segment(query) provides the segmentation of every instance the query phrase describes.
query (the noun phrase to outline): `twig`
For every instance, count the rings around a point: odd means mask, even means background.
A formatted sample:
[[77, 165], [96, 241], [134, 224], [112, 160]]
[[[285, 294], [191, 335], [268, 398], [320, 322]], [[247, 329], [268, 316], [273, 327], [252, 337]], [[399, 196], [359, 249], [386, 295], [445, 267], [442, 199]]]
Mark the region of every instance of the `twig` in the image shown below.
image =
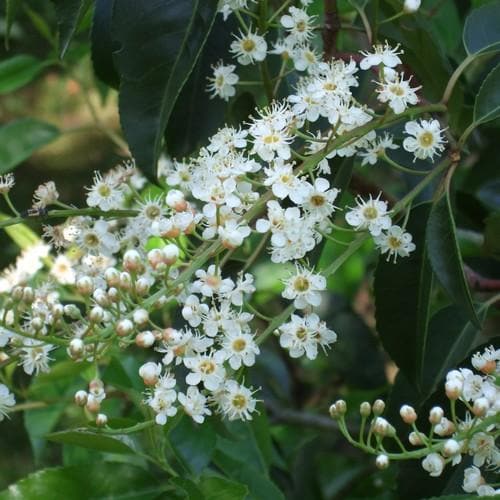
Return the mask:
[[336, 53], [338, 35], [341, 25], [336, 0], [324, 0], [324, 5], [325, 21], [322, 34], [323, 42], [323, 57], [325, 61], [327, 61], [334, 57]]

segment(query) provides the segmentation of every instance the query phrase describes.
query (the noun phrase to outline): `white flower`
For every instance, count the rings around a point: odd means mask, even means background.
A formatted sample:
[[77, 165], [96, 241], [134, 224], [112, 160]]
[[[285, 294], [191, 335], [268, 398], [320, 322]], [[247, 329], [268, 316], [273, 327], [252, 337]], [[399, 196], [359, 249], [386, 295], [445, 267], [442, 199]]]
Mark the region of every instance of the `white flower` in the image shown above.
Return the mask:
[[[12, 337], [13, 336], [11, 332], [5, 328], [0, 326], [0, 347], [4, 347], [9, 342]], [[2, 311], [1, 314], [4, 314], [4, 311]]]
[[411, 252], [415, 250], [416, 246], [412, 241], [412, 237], [410, 233], [405, 232], [404, 229], [396, 225], [392, 225], [385, 233], [383, 232], [377, 236], [374, 237], [374, 242], [383, 254], [387, 253], [387, 261], [393, 256], [393, 262], [396, 262], [398, 256], [403, 257], [408, 257]]
[[219, 0], [217, 8], [217, 11], [223, 15], [224, 22], [226, 21], [229, 15], [236, 10], [243, 9], [247, 8], [247, 0]]
[[0, 175], [0, 194], [5, 194], [9, 193], [12, 188], [15, 184], [15, 179], [13, 174], [12, 173], [8, 173], [4, 175]]
[[423, 469], [430, 473], [431, 477], [436, 477], [440, 476], [443, 470], [445, 463], [444, 458], [440, 455], [436, 453], [431, 453], [423, 459], [422, 464]]
[[481, 473], [478, 467], [473, 466], [465, 469], [464, 472], [464, 479], [462, 487], [465, 492], [471, 493], [476, 492], [478, 487], [482, 484], [484, 480], [481, 475]]
[[3, 384], [0, 384], [0, 421], [2, 421], [7, 414], [10, 408], [15, 405], [15, 398], [13, 394], [9, 392], [8, 387]]
[[290, 38], [296, 43], [303, 43], [308, 41], [313, 35], [315, 16], [310, 16], [303, 10], [292, 6], [289, 9], [289, 14], [282, 16], [280, 20], [281, 25], [288, 31]]
[[240, 224], [233, 219], [227, 221], [224, 225], [218, 228], [218, 233], [221, 239], [221, 241], [224, 247], [230, 249], [234, 249], [238, 247], [243, 243], [244, 239], [248, 237], [251, 233], [250, 228], [244, 224]]
[[241, 273], [238, 277], [235, 288], [230, 292], [227, 295], [232, 304], [236, 306], [243, 306], [243, 294], [253, 294], [256, 289], [254, 285], [253, 286], [254, 280], [253, 276], [249, 273], [245, 273], [244, 276]]
[[54, 261], [50, 270], [50, 274], [61, 284], [66, 285], [71, 285], [75, 283], [76, 277], [76, 273], [73, 267], [72, 261], [62, 254], [59, 254]]
[[399, 47], [399, 43], [395, 48], [391, 48], [386, 41], [384, 45], [378, 44], [373, 46], [373, 52], [360, 51], [364, 57], [360, 63], [360, 67], [363, 71], [373, 66], [378, 66], [382, 64], [387, 67], [392, 68], [403, 62], [398, 56], [404, 52], [402, 51], [398, 51]]
[[38, 208], [44, 208], [54, 203], [59, 198], [59, 194], [53, 181], [49, 181], [49, 182], [39, 185], [35, 191], [33, 197], [33, 207]]
[[262, 61], [265, 59], [267, 51], [267, 44], [264, 37], [250, 31], [246, 34], [240, 33], [240, 37], [234, 37], [237, 39], [231, 43], [230, 52], [234, 54], [239, 64], [244, 65], [252, 64], [256, 61]]
[[340, 191], [335, 188], [330, 189], [329, 180], [319, 177], [315, 179], [313, 186], [312, 184], [306, 183], [306, 192], [303, 197], [302, 206], [314, 219], [320, 221], [330, 216], [336, 208], [334, 202]]
[[274, 161], [272, 168], [265, 168], [266, 177], [264, 181], [264, 185], [271, 186], [274, 195], [282, 200], [288, 196], [291, 197], [298, 187], [299, 182], [293, 171], [293, 165], [282, 161]]
[[252, 414], [255, 410], [257, 400], [253, 396], [252, 390], [233, 380], [229, 380], [224, 384], [223, 391], [217, 398], [222, 412], [229, 420], [234, 420], [238, 419], [243, 420], [252, 420]]
[[421, 86], [413, 88], [409, 85], [411, 77], [407, 80], [404, 80], [404, 74], [400, 74], [394, 79], [388, 80], [384, 82], [376, 82], [381, 87], [376, 90], [378, 94], [377, 98], [380, 102], [384, 103], [388, 102], [391, 109], [397, 114], [401, 113], [406, 109], [409, 104], [413, 105], [417, 104], [419, 100], [415, 92], [421, 88]]
[[177, 408], [172, 404], [176, 401], [177, 397], [176, 391], [171, 389], [165, 390], [160, 388], [159, 390], [155, 390], [152, 396], [147, 401], [148, 405], [155, 411], [156, 415], [155, 420], [158, 425], [165, 425], [168, 417], [176, 416]]
[[90, 191], [87, 195], [87, 205], [90, 207], [97, 207], [104, 211], [115, 209], [122, 207], [124, 200], [124, 195], [122, 190], [118, 186], [112, 176], [102, 177], [101, 173], [96, 171], [94, 174], [94, 182], [91, 188], [86, 188]]
[[165, 365], [170, 365], [175, 359], [175, 364], [179, 365], [183, 360], [197, 355], [206, 352], [207, 349], [213, 345], [213, 340], [205, 336], [206, 335], [195, 334], [189, 329], [181, 331], [170, 329], [166, 339], [161, 346], [156, 349], [158, 352], [165, 353], [162, 362]]
[[221, 61], [215, 66], [213, 66], [213, 77], [208, 77], [209, 83], [207, 90], [212, 93], [211, 98], [218, 96], [226, 101], [236, 93], [235, 86], [239, 79], [238, 75], [234, 73], [236, 66], [232, 65], [224, 65]]
[[234, 283], [230, 278], [222, 279], [220, 270], [213, 264], [208, 267], [206, 271], [202, 269], [198, 269], [195, 273], [195, 275], [198, 279], [193, 282], [191, 289], [192, 293], [200, 293], [206, 297], [212, 297], [214, 293], [225, 294], [231, 291], [234, 287]]
[[294, 66], [297, 71], [302, 71], [314, 68], [317, 64], [320, 59], [318, 55], [314, 50], [314, 49], [308, 46], [300, 46], [295, 49], [292, 54], [292, 58], [294, 63]]
[[409, 13], [413, 13], [417, 12], [420, 7], [421, 3], [421, 0], [404, 0], [404, 4], [403, 8], [405, 12]]
[[91, 255], [97, 255], [102, 254], [106, 256], [109, 256], [117, 252], [120, 248], [120, 244], [115, 235], [109, 232], [109, 223], [104, 220], [97, 220], [92, 227], [85, 227], [79, 230], [76, 237], [77, 244]]
[[477, 467], [482, 467], [487, 462], [495, 462], [495, 456], [497, 461], [500, 460], [500, 451], [496, 448], [495, 439], [492, 435], [482, 432], [478, 432], [473, 435], [469, 442], [468, 450], [470, 455], [473, 455], [473, 464]]
[[500, 361], [500, 349], [495, 350], [493, 346], [490, 346], [485, 349], [483, 353], [476, 352], [471, 358], [471, 362], [474, 368], [486, 374], [491, 374], [495, 372], [497, 367], [497, 362]]
[[196, 422], [200, 424], [204, 422], [206, 416], [213, 414], [207, 407], [207, 399], [195, 386], [189, 386], [185, 394], [181, 392], [177, 396], [178, 401], [182, 405], [185, 412], [188, 415]]
[[370, 196], [369, 200], [365, 201], [360, 197], [358, 196], [356, 200], [357, 206], [346, 213], [345, 218], [349, 225], [354, 226], [356, 230], [367, 230], [374, 236], [379, 236], [383, 230], [388, 230], [391, 226], [391, 220], [387, 212], [387, 202], [379, 200], [380, 194], [375, 200]]
[[206, 149], [213, 153], [219, 152], [219, 154], [224, 156], [237, 149], [245, 148], [247, 143], [246, 138], [248, 133], [246, 130], [236, 129], [232, 127], [225, 127], [220, 129], [210, 138], [210, 142]]
[[386, 149], [398, 149], [398, 146], [393, 143], [393, 139], [388, 133], [384, 133], [384, 135], [373, 140], [367, 142], [367, 143], [364, 147], [366, 151], [359, 151], [357, 154], [363, 158], [362, 162], [362, 166], [367, 164], [374, 165], [377, 163], [379, 157], [385, 154]]
[[315, 314], [309, 314], [304, 317], [300, 317], [296, 315], [291, 315], [291, 321], [282, 325], [279, 327], [280, 337], [280, 345], [284, 348], [288, 349], [291, 357], [296, 358], [301, 356], [305, 353], [307, 358], [312, 360], [317, 357], [318, 345], [322, 345], [323, 349], [330, 344], [335, 342], [337, 337], [335, 333], [327, 328], [324, 322], [320, 321], [319, 317]]
[[37, 340], [25, 339], [23, 348], [21, 348], [20, 362], [26, 374], [31, 375], [35, 373], [36, 375], [41, 372], [49, 372], [49, 367], [48, 362], [53, 358], [49, 358], [49, 354], [55, 347]]
[[500, 495], [500, 489], [496, 489], [489, 485], [483, 484], [478, 487], [477, 492], [478, 496], [481, 497], [491, 496], [491, 497]]
[[193, 327], [199, 326], [201, 322], [203, 317], [207, 314], [209, 309], [208, 305], [200, 303], [199, 298], [195, 295], [189, 295], [185, 301], [182, 310], [182, 315], [185, 320]]
[[315, 274], [303, 267], [297, 265], [295, 274], [289, 277], [285, 282], [285, 288], [281, 295], [288, 300], [294, 300], [294, 306], [298, 309], [304, 309], [310, 305], [316, 307], [320, 305], [321, 301], [321, 296], [320, 292], [326, 290], [326, 278], [319, 274]]
[[242, 365], [247, 366], [253, 366], [255, 363], [255, 356], [259, 354], [260, 350], [255, 341], [253, 335], [244, 333], [234, 332], [231, 333], [227, 332], [222, 342], [222, 350], [217, 352], [216, 357], [222, 361], [228, 360], [229, 364], [233, 370], [238, 370]]
[[186, 383], [189, 385], [198, 385], [201, 381], [207, 390], [215, 391], [220, 387], [224, 380], [225, 376], [225, 368], [215, 360], [213, 352], [207, 355], [199, 355], [195, 357], [185, 359], [185, 366], [192, 371], [186, 377]]
[[441, 153], [445, 148], [444, 146], [445, 140], [442, 136], [442, 130], [437, 120], [420, 120], [420, 124], [416, 121], [410, 121], [405, 124], [405, 132], [411, 136], [403, 140], [403, 149], [414, 154], [414, 160], [418, 158], [424, 160], [428, 158], [432, 161], [435, 155]]

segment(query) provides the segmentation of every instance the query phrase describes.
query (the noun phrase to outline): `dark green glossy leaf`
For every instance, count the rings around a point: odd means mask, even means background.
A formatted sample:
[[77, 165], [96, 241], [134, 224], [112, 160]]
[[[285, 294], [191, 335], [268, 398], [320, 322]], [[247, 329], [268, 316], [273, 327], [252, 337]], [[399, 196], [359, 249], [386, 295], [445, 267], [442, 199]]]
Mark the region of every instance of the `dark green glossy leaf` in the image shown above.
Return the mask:
[[476, 97], [474, 108], [474, 121], [477, 123], [483, 123], [500, 118], [500, 64], [498, 64], [487, 76], [482, 84]]
[[416, 382], [418, 372], [421, 365], [427, 339], [432, 272], [428, 261], [425, 243], [425, 230], [429, 216], [430, 208], [429, 204], [424, 204], [414, 208], [411, 212], [407, 226], [407, 230], [413, 235], [413, 239], [416, 245], [416, 250], [407, 258], [402, 259], [395, 264], [386, 261], [386, 256], [380, 256], [375, 275], [374, 287], [375, 295], [377, 330], [380, 336], [383, 346], [400, 369], [411, 381]]
[[[446, 373], [455, 367], [469, 352], [478, 332], [478, 327], [471, 323], [466, 313], [460, 308], [456, 306], [447, 306], [436, 313], [431, 319], [429, 325], [429, 332], [424, 361], [420, 375], [422, 394], [424, 399], [436, 390], [437, 386], [442, 383]], [[483, 308], [480, 312], [480, 316], [484, 317], [487, 308]]]
[[247, 497], [248, 489], [245, 485], [229, 480], [219, 476], [212, 475], [208, 476], [202, 476], [200, 479], [200, 488], [203, 493], [205, 500], [243, 500]]
[[45, 407], [24, 411], [24, 425], [30, 441], [34, 457], [35, 463], [40, 463], [46, 446], [46, 434], [52, 431], [61, 417], [65, 407], [65, 403], [58, 403], [49, 405]]
[[205, 498], [203, 494], [196, 483], [187, 478], [183, 477], [175, 477], [170, 480], [170, 484], [174, 484], [178, 492], [180, 490], [185, 498], [189, 500], [201, 500]]
[[0, 493], [0, 500], [30, 500], [39, 499], [62, 500], [104, 500], [124, 498], [132, 498], [136, 500], [151, 500], [161, 497], [161, 492], [165, 490], [151, 474], [143, 469], [123, 464], [96, 462], [78, 466], [44, 469], [32, 474], [12, 485], [6, 490]]
[[485, 224], [484, 241], [483, 246], [484, 250], [487, 254], [500, 259], [500, 213], [496, 213], [491, 215], [485, 220]]
[[196, 424], [189, 416], [184, 416], [176, 426], [170, 431], [169, 436], [170, 441], [178, 457], [193, 473], [198, 474], [206, 468], [210, 462], [216, 445], [216, 434], [212, 422], [208, 419], [202, 424]]
[[[232, 38], [232, 33], [236, 27], [229, 20], [225, 22], [220, 15], [216, 20], [204, 46], [198, 61], [177, 99], [167, 126], [165, 136], [167, 151], [171, 156], [180, 157], [190, 154], [201, 145], [225, 123], [228, 103], [218, 97], [211, 99], [206, 90], [208, 78], [213, 72], [212, 66], [225, 57]], [[248, 115], [240, 118], [238, 125], [246, 119]]]
[[427, 250], [433, 270], [439, 281], [452, 300], [461, 307], [475, 325], [481, 327], [475, 310], [464, 272], [462, 259], [457, 240], [455, 222], [452, 213], [449, 190], [433, 205], [429, 218], [426, 235]]
[[59, 37], [59, 54], [61, 58], [63, 58], [78, 27], [92, 3], [92, 0], [51, 0], [55, 4], [55, 8], [58, 21]]
[[91, 33], [91, 56], [93, 68], [97, 78], [112, 88], [118, 88], [120, 81], [119, 75], [115, 67], [112, 55], [111, 23], [114, 0], [96, 0], [93, 13]]
[[46, 440], [83, 447], [105, 452], [123, 454], [134, 453], [135, 445], [134, 441], [130, 436], [124, 435], [110, 435], [102, 433], [94, 432], [86, 428], [81, 428], [53, 433], [46, 436]]
[[463, 41], [466, 49], [469, 54], [475, 54], [498, 50], [500, 49], [500, 2], [497, 0], [474, 10], [470, 13], [465, 22], [463, 34]]
[[8, 172], [28, 158], [38, 149], [46, 145], [56, 139], [60, 134], [59, 130], [52, 125], [30, 118], [26, 118], [11, 122], [5, 125], [0, 128], [0, 174]]
[[181, 2], [174, 0], [139, 2], [132, 0], [123, 0], [115, 3], [112, 16], [112, 38], [114, 47], [113, 57], [120, 79], [119, 107], [121, 124], [132, 153], [140, 169], [151, 178], [155, 178], [157, 161], [161, 152], [163, 135], [176, 101], [199, 56], [215, 18], [217, 3], [192, 0]]
[[0, 94], [6, 94], [16, 90], [29, 83], [37, 76], [44, 67], [53, 64], [50, 60], [42, 62], [36, 58], [29, 55], [18, 55], [0, 62]]

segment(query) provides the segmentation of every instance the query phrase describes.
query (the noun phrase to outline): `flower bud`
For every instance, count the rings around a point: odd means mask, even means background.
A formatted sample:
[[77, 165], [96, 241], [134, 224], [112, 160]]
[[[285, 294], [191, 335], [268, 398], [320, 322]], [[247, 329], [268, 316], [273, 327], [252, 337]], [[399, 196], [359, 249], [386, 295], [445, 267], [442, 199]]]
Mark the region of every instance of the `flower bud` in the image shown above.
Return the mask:
[[340, 399], [341, 400], [337, 400], [335, 404], [336, 408], [337, 411], [340, 416], [345, 415], [345, 414], [347, 411], [347, 405], [345, 401]]
[[141, 277], [136, 281], [135, 286], [135, 291], [141, 296], [145, 296], [148, 292], [150, 287], [149, 283], [147, 279], [143, 277]]
[[88, 276], [81, 276], [76, 282], [76, 287], [79, 293], [83, 295], [89, 295], [93, 292], [94, 288], [93, 279]]
[[404, 0], [404, 4], [403, 8], [404, 12], [409, 13], [414, 13], [418, 11], [420, 7], [421, 3], [421, 0]]
[[137, 325], [143, 325], [147, 323], [149, 319], [149, 315], [147, 310], [140, 308], [142, 309], [138, 309], [133, 312], [133, 322]]
[[386, 436], [388, 432], [389, 428], [389, 424], [387, 420], [381, 417], [376, 417], [372, 424], [373, 432], [381, 436]]
[[70, 341], [70, 342], [68, 350], [69, 350], [70, 355], [73, 359], [77, 359], [81, 357], [84, 351], [85, 345], [84, 347], [84, 342], [79, 338], [75, 338]]
[[445, 388], [446, 396], [451, 400], [456, 400], [461, 396], [463, 388], [463, 383], [459, 380], [455, 379], [451, 379], [445, 383]]
[[179, 256], [179, 249], [176, 245], [172, 244], [169, 244], [162, 248], [162, 251], [164, 256], [164, 260], [167, 265], [173, 265], [177, 260]]
[[100, 306], [95, 306], [90, 310], [89, 315], [89, 320], [93, 323], [98, 323], [103, 321], [104, 317], [104, 311], [102, 307]]
[[79, 406], [85, 406], [87, 403], [88, 396], [87, 392], [83, 390], [80, 390], [75, 393], [74, 399], [75, 403]]
[[383, 470], [388, 468], [389, 464], [389, 459], [386, 454], [381, 454], [376, 457], [375, 464], [378, 469]]
[[119, 302], [120, 298], [120, 295], [118, 289], [114, 287], [112, 287], [107, 291], [107, 295], [110, 302], [115, 303]]
[[360, 406], [360, 413], [362, 417], [368, 417], [371, 413], [371, 407], [370, 403], [365, 401], [366, 402], [362, 402]]
[[143, 267], [142, 258], [139, 252], [135, 250], [131, 249], [126, 251], [123, 257], [123, 267], [126, 271], [131, 272], [136, 272], [140, 271]]
[[164, 263], [164, 255], [161, 249], [157, 248], [150, 250], [147, 255], [147, 258], [149, 263], [153, 269], [156, 269], [159, 265]]
[[459, 453], [461, 449], [461, 448], [460, 444], [455, 440], [453, 439], [449, 439], [444, 443], [443, 448], [443, 454], [448, 457], [450, 457]]
[[24, 287], [23, 292], [23, 296], [22, 300], [27, 304], [31, 304], [33, 301], [35, 297], [35, 295], [33, 289], [30, 287]]
[[490, 404], [487, 398], [483, 397], [476, 399], [473, 404], [473, 408], [472, 410], [473, 414], [477, 417], [481, 417], [485, 416], [490, 407]]
[[144, 364], [139, 368], [139, 375], [143, 380], [145, 385], [151, 386], [155, 385], [158, 381], [159, 377], [161, 373], [162, 367], [160, 363], [148, 362]]
[[130, 289], [132, 284], [132, 280], [130, 274], [127, 272], [121, 272], [120, 275], [119, 287], [124, 290], [128, 290]]
[[99, 427], [103, 427], [107, 425], [108, 419], [106, 415], [101, 413], [96, 416], [96, 425]]
[[432, 477], [436, 477], [440, 476], [442, 472], [445, 465], [445, 462], [442, 456], [436, 453], [431, 453], [423, 459], [422, 463], [422, 467], [428, 472], [429, 472]]
[[334, 403], [330, 405], [329, 410], [330, 416], [335, 419], [339, 417], [339, 414], [337, 410], [336, 405], [335, 403]]
[[167, 193], [166, 198], [166, 204], [171, 208], [178, 212], [185, 211], [187, 207], [187, 203], [185, 199], [184, 195], [180, 190], [172, 189]]
[[36, 316], [31, 320], [30, 325], [34, 330], [38, 332], [39, 331], [43, 328], [44, 324], [44, 322], [40, 317]]
[[79, 309], [76, 305], [72, 304], [68, 304], [64, 306], [64, 314], [68, 316], [70, 319], [74, 319], [75, 320], [80, 318], [81, 314]]
[[115, 287], [119, 285], [120, 279], [120, 273], [116, 268], [112, 267], [106, 269], [104, 273], [104, 277], [108, 286], [112, 286]]
[[429, 413], [429, 421], [432, 425], [436, 425], [439, 424], [444, 415], [444, 412], [442, 408], [436, 406], [431, 409]]
[[92, 413], [97, 413], [100, 409], [100, 403], [97, 399], [89, 396], [87, 402], [85, 406], [88, 411]]
[[62, 304], [58, 303], [52, 305], [51, 310], [52, 314], [55, 319], [58, 319], [62, 317], [64, 313], [64, 308]]
[[24, 290], [23, 287], [19, 286], [17, 286], [12, 289], [11, 296], [14, 300], [19, 301], [23, 299], [23, 294]]
[[93, 297], [97, 304], [102, 307], [107, 307], [109, 304], [109, 299], [107, 293], [104, 289], [100, 288], [98, 288], [93, 292]]
[[419, 433], [415, 432], [411, 432], [408, 439], [410, 443], [414, 446], [421, 446], [424, 444], [422, 439]]
[[116, 325], [116, 332], [118, 336], [123, 337], [128, 335], [133, 332], [134, 328], [134, 325], [131, 320], [124, 318], [126, 319], [119, 320]]
[[400, 410], [400, 415], [403, 421], [407, 424], [413, 424], [417, 419], [417, 415], [413, 407], [412, 407], [408, 405], [403, 405]]
[[372, 409], [375, 416], [379, 416], [380, 415], [384, 412], [385, 408], [385, 403], [383, 400], [379, 399], [377, 399], [373, 404], [373, 405]]
[[138, 334], [135, 339], [135, 342], [137, 346], [143, 348], [147, 348], [151, 347], [154, 343], [156, 339], [154, 334], [150, 331], [143, 331]]

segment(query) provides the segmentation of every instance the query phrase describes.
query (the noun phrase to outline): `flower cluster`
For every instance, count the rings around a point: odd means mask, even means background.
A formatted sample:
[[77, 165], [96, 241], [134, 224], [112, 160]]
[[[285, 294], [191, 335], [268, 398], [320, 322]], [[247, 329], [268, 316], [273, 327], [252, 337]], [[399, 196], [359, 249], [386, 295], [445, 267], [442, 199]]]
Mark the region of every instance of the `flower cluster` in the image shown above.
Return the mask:
[[[276, 11], [277, 35], [241, 21], [241, 14], [252, 4], [251, 0], [220, 0], [217, 8], [225, 19], [234, 12], [241, 25], [228, 47], [232, 64], [217, 63], [206, 87], [211, 96], [229, 100], [242, 82], [236, 72], [237, 64], [249, 71], [260, 65], [264, 76], [268, 56], [280, 57], [282, 68], [274, 80], [263, 82], [274, 97], [288, 69], [299, 72], [293, 91], [279, 101], [269, 96], [268, 104], [256, 110], [245, 124], [221, 127], [190, 159], [161, 158], [158, 169], [159, 186], [149, 186], [131, 159], [103, 174], [96, 172], [86, 191], [86, 208], [80, 209], [64, 204], [53, 181], [40, 185], [34, 194], [31, 215], [52, 217], [66, 211], [68, 217], [62, 224], [45, 224], [41, 241], [24, 250], [14, 265], [1, 273], [0, 345], [3, 363], [17, 363], [29, 376], [48, 371], [60, 349], [76, 362], [91, 362], [96, 371], [88, 387], [75, 393], [76, 403], [95, 415], [97, 425], [107, 425], [103, 408], [108, 391], [98, 367], [110, 355], [132, 347], [142, 350], [139, 375], [146, 387], [144, 400], [160, 426], [181, 410], [199, 423], [214, 412], [231, 419], [251, 419], [257, 403], [254, 389], [244, 385], [244, 370], [255, 364], [262, 343], [274, 332], [291, 357], [314, 359], [336, 341], [337, 336], [318, 315], [322, 292], [326, 290], [329, 271], [309, 265], [307, 260], [326, 238], [333, 242], [340, 211], [340, 190], [334, 186], [331, 164], [335, 158], [357, 157], [363, 165], [374, 165], [399, 145], [387, 131], [376, 132], [391, 122], [403, 121], [407, 108], [418, 103], [418, 88], [400, 71], [402, 51], [385, 43], [363, 53], [359, 65], [353, 59], [321, 61], [314, 46], [316, 17], [307, 14], [308, 1]], [[407, 257], [415, 248], [411, 235], [397, 222], [400, 214], [378, 197], [355, 198], [356, 206], [345, 211], [344, 233], [365, 232], [387, 258]], [[271, 312], [281, 323], [260, 313], [255, 306], [253, 265], [267, 253], [272, 264], [296, 266], [284, 283], [283, 298], [292, 302], [282, 315]], [[418, 159], [433, 159], [444, 151], [444, 140], [438, 120], [407, 121], [402, 148]], [[363, 76], [376, 74], [374, 110], [362, 103], [353, 94]], [[8, 193], [15, 186], [13, 175], [0, 176], [0, 193], [12, 209]], [[0, 386], [0, 416], [13, 404], [13, 397]], [[237, 267], [225, 266], [235, 254]]]
[[[346, 403], [338, 400], [329, 410], [333, 418], [338, 419], [341, 431], [353, 445], [368, 453], [377, 455], [375, 464], [380, 468], [387, 468], [391, 460], [414, 459], [422, 459], [421, 466], [433, 477], [439, 477], [447, 465], [455, 466], [461, 462], [464, 456], [472, 456], [472, 465], [464, 470], [463, 490], [468, 493], [476, 493], [480, 496], [493, 496], [500, 494], [500, 490], [488, 484], [484, 476], [497, 474], [500, 467], [500, 448], [496, 445], [500, 426], [500, 350], [491, 346], [473, 355], [471, 362], [476, 371], [466, 368], [460, 368], [449, 372], [446, 377], [445, 392], [450, 402], [450, 415], [446, 417], [443, 408], [437, 406], [430, 409], [428, 416], [429, 431], [425, 432], [417, 426], [418, 415], [414, 408], [404, 404], [400, 409], [400, 415], [403, 422], [411, 426], [412, 430], [408, 436], [408, 444], [418, 449], [408, 449], [404, 442], [397, 437], [394, 426], [381, 416], [385, 407], [384, 401], [378, 400], [372, 405], [367, 402], [361, 403], [360, 412], [364, 428], [368, 418], [373, 415], [369, 427], [369, 432], [366, 440], [362, 429], [358, 441], [351, 436], [345, 424]], [[384, 438], [393, 439], [401, 449], [401, 453], [388, 453], [383, 444]], [[457, 415], [459, 409], [464, 411], [462, 418]], [[463, 408], [457, 407], [457, 401], [462, 404]]]

